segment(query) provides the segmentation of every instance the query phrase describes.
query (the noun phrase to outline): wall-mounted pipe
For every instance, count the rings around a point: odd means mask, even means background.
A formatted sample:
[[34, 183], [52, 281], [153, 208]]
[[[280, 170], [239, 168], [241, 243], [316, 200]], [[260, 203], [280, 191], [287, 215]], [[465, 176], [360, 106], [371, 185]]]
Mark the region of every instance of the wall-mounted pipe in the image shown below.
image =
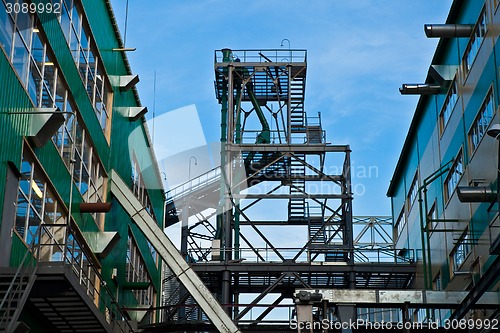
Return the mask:
[[468, 24], [425, 24], [424, 29], [425, 33], [428, 38], [447, 38], [466, 37], [470, 37], [475, 26]]
[[106, 213], [110, 211], [111, 209], [111, 203], [103, 203], [99, 202], [93, 203], [83, 203], [83, 202], [79, 204], [81, 214], [82, 213]]
[[403, 95], [408, 95], [412, 94], [415, 95], [426, 95], [439, 94], [441, 91], [441, 86], [437, 85], [429, 84], [403, 84], [401, 88], [399, 88], [400, 93]]
[[457, 194], [460, 202], [493, 202], [496, 198], [496, 194], [490, 187], [482, 186], [458, 186], [457, 189]]

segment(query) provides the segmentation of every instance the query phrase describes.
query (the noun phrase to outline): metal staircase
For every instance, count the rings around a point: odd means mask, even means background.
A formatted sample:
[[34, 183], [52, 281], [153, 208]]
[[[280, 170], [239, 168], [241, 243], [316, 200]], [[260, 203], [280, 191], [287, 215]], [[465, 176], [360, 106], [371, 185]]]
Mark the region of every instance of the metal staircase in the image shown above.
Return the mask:
[[305, 130], [305, 112], [304, 108], [305, 88], [305, 76], [299, 76], [291, 79], [293, 80], [290, 83], [290, 104], [291, 132], [301, 132]]
[[[193, 202], [202, 200], [206, 204], [213, 203], [214, 207], [217, 205], [219, 197], [219, 192], [221, 172], [221, 168], [217, 167], [186, 182], [166, 192], [166, 198], [165, 208], [166, 212], [165, 217], [165, 226], [167, 227], [179, 222], [178, 210], [175, 205], [188, 198]], [[192, 209], [191, 213], [195, 214], [198, 212]]]
[[27, 251], [21, 263], [17, 269], [11, 268], [0, 268], [0, 296], [2, 300], [0, 304], [0, 332], [12, 333], [18, 325], [18, 319], [31, 291], [36, 279], [36, 260], [31, 257], [31, 252]]
[[326, 232], [323, 219], [321, 216], [315, 216], [309, 218], [309, 222], [308, 227], [309, 234], [310, 246], [313, 247], [316, 245], [325, 245], [327, 241]]
[[306, 191], [305, 186], [305, 175], [306, 169], [305, 165], [301, 161], [305, 159], [305, 155], [301, 154], [295, 156], [290, 159], [290, 174], [291, 182], [290, 191], [289, 208], [288, 217], [290, 221], [300, 221], [307, 220], [306, 204], [305, 195]]

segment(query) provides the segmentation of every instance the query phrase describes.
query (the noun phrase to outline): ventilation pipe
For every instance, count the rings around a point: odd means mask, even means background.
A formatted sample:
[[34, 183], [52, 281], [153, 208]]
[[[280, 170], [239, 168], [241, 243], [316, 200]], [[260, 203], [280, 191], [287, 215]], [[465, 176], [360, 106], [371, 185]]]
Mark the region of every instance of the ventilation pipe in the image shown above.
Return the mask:
[[441, 91], [441, 86], [437, 85], [427, 84], [403, 84], [401, 88], [399, 90], [402, 95], [426, 95], [439, 94]]
[[425, 33], [428, 38], [445, 38], [466, 37], [470, 37], [472, 33], [474, 26], [469, 24], [425, 24], [424, 29]]
[[460, 202], [468, 202], [466, 203], [475, 202], [491, 202], [496, 199], [496, 194], [490, 187], [480, 186], [458, 186], [457, 189], [457, 194]]

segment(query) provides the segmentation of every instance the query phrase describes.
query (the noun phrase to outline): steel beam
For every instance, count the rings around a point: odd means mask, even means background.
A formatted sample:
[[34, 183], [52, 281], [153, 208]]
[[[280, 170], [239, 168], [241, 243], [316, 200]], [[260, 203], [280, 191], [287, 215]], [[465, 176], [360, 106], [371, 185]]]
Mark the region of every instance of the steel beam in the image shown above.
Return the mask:
[[285, 263], [271, 263], [267, 262], [257, 263], [237, 263], [209, 262], [205, 263], [199, 262], [192, 264], [193, 269], [198, 272], [220, 272], [224, 270], [229, 270], [233, 272], [256, 272], [269, 273], [284, 272], [311, 273], [322, 273], [327, 274], [353, 272], [360, 274], [366, 273], [367, 274], [373, 273], [384, 274], [414, 274], [416, 269], [416, 264], [386, 263], [379, 263], [375, 265], [371, 263], [357, 263], [353, 265], [349, 265], [345, 262], [328, 262], [312, 263], [302, 262], [296, 263], [288, 261]]
[[307, 154], [320, 154], [332, 152], [350, 152], [350, 145], [337, 145], [315, 144], [308, 145], [302, 144], [303, 145], [295, 144], [282, 145], [270, 144], [261, 144], [257, 145], [253, 144], [241, 144], [237, 145], [228, 143], [226, 149], [232, 152], [250, 151], [251, 152], [278, 152], [282, 153]]
[[[467, 299], [468, 291], [441, 291], [419, 290], [362, 290], [340, 289], [299, 289], [293, 294], [297, 297], [300, 292], [320, 293], [323, 296], [322, 301], [326, 300], [330, 303], [335, 304], [355, 304], [359, 306], [370, 307], [382, 307], [386, 308], [391, 307], [402, 307], [405, 303], [410, 308], [427, 308], [438, 309], [436, 308], [449, 309], [458, 308], [463, 301]], [[486, 292], [474, 305], [479, 308], [498, 308], [499, 292]]]

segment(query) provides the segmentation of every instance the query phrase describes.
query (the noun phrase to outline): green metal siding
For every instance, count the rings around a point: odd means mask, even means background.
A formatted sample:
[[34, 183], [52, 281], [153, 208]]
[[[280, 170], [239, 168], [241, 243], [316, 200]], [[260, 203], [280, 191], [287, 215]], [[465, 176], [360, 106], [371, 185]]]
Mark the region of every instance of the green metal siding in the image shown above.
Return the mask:
[[[140, 163], [158, 224], [162, 225], [164, 199], [160, 177], [157, 170], [153, 166], [156, 162], [148, 143], [145, 125], [142, 120], [133, 122], [118, 111], [118, 107], [139, 106], [134, 91], [122, 92], [114, 86], [113, 112], [109, 145], [98, 121], [58, 21], [54, 14], [45, 13], [38, 15], [48, 44], [54, 53], [56, 62], [72, 96], [94, 147], [107, 173], [114, 169], [119, 173], [129, 186], [132, 186], [132, 175], [131, 153], [134, 152]], [[102, 274], [108, 281], [109, 288], [118, 295], [122, 305], [133, 305], [137, 303], [130, 290], [124, 290], [126, 266], [127, 238], [131, 228], [157, 293], [158, 306], [161, 298], [161, 263], [157, 267], [151, 256], [147, 241], [120, 205], [115, 201], [110, 212], [105, 215], [104, 231], [118, 231], [120, 239], [107, 258], [101, 260]], [[72, 179], [70, 173], [52, 142], [48, 142], [44, 147], [33, 150], [48, 178], [68, 208], [70, 199], [70, 189], [72, 189], [72, 216], [81, 231], [98, 231], [98, 226], [89, 213], [80, 214], [78, 203], [82, 202], [82, 198]], [[108, 75], [129, 75], [122, 52], [113, 52], [111, 48], [118, 47], [119, 43], [105, 1], [83, 0], [83, 6], [99, 51], [99, 57], [103, 62]], [[23, 136], [27, 134], [30, 115], [10, 115], [0, 114], [0, 135], [2, 142], [0, 153], [0, 214], [1, 217], [7, 169], [7, 161], [12, 161], [19, 169], [22, 155]], [[0, 112], [32, 110], [33, 106], [4, 53], [0, 50], [0, 81], [3, 87], [0, 91]], [[11, 257], [12, 266], [18, 265], [26, 251], [26, 244], [14, 233]], [[116, 285], [111, 279], [112, 268], [117, 268], [119, 273]], [[109, 192], [108, 186], [107, 201], [114, 201]], [[37, 4], [43, 1], [35, 0]]]
[[[109, 147], [99, 123], [77, 68], [74, 62], [62, 30], [54, 14], [42, 13], [39, 16], [41, 22], [50, 46], [54, 53], [57, 62], [61, 69], [67, 85], [73, 96], [76, 105], [81, 115], [86, 127], [90, 134], [91, 139], [106, 170], [109, 171], [108, 157], [109, 155]], [[101, 15], [106, 15], [106, 13], [101, 13]], [[39, 0], [34, 2], [41, 2]]]
[[19, 80], [4, 53], [0, 48], [0, 80], [2, 87], [0, 90], [0, 136], [2, 143], [0, 150], [0, 216], [2, 216], [3, 208], [5, 185], [7, 170], [7, 162], [12, 161], [18, 168], [20, 167], [22, 147], [23, 145], [22, 136], [26, 131], [29, 125], [30, 116], [18, 114], [4, 114], [8, 112], [22, 112], [31, 109], [33, 106]]

